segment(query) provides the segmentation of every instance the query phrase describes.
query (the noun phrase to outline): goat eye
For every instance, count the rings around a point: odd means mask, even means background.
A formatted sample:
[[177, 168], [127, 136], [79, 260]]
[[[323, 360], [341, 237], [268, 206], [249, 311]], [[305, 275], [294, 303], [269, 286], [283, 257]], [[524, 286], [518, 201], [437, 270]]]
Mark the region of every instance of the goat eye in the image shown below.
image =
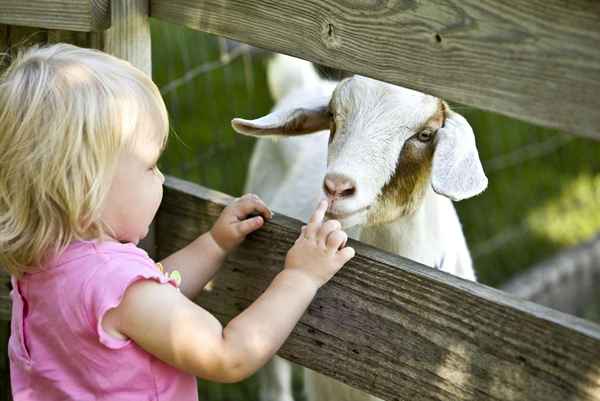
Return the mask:
[[330, 131], [329, 142], [330, 144], [333, 140], [336, 130], [336, 124], [334, 119], [332, 117], [330, 120]]
[[417, 134], [417, 139], [422, 142], [430, 142], [433, 137], [434, 132], [432, 130], [428, 129], [424, 129]]

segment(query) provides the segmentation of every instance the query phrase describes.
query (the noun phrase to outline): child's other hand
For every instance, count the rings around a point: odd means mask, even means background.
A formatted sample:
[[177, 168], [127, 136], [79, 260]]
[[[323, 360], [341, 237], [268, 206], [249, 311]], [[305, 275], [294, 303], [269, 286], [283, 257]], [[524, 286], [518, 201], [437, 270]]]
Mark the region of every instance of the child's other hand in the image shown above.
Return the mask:
[[236, 248], [245, 238], [250, 233], [262, 227], [265, 218], [272, 219], [272, 213], [258, 196], [254, 194], [247, 194], [236, 199], [224, 209], [210, 231], [210, 233], [214, 240], [224, 252], [229, 252]]
[[347, 239], [347, 234], [341, 230], [341, 224], [336, 220], [330, 220], [323, 223], [323, 219], [327, 208], [327, 201], [322, 201], [312, 216], [307, 226], [303, 227], [300, 235], [293, 246], [288, 252], [285, 263], [285, 268], [299, 272], [310, 278], [313, 283], [319, 287], [326, 283], [343, 265], [355, 255], [354, 249], [350, 247], [345, 247]]

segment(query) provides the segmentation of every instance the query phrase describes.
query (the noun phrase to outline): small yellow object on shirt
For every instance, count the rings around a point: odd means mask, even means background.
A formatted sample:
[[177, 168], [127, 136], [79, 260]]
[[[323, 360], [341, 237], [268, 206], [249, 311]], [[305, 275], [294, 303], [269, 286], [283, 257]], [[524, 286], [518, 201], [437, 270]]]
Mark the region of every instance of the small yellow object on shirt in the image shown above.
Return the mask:
[[182, 281], [182, 276], [180, 272], [176, 270], [174, 270], [168, 273], [166, 273], [164, 267], [160, 262], [156, 262], [156, 265], [158, 269], [161, 273], [165, 274], [168, 279], [175, 282], [177, 288], [178, 287], [179, 288]]

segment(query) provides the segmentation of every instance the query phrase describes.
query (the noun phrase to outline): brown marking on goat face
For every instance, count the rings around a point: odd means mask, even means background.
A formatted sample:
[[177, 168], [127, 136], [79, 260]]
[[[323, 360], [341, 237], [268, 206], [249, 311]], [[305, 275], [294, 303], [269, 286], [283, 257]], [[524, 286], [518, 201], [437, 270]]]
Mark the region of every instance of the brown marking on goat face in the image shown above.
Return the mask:
[[448, 112], [448, 105], [440, 99], [437, 110], [421, 127], [415, 130], [415, 135], [405, 141], [399, 157], [394, 175], [384, 187], [375, 204], [371, 209], [367, 217], [368, 225], [376, 225], [388, 223], [398, 218], [415, 212], [423, 198], [430, 182], [431, 169], [434, 150], [434, 138], [427, 142], [421, 142], [417, 137], [419, 132], [428, 129], [435, 132], [442, 127]]

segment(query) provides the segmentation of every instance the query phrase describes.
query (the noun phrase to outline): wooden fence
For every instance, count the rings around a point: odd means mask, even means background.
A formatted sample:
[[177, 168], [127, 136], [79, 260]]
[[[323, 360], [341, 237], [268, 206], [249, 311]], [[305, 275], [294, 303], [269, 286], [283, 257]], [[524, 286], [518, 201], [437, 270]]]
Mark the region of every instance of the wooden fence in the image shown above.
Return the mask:
[[[583, 0], [515, 0], [509, 4], [498, 1], [391, 1], [327, 0], [293, 1], [160, 0], [146, 1], [104, 0], [34, 1], [0, 0], [0, 43], [0, 49], [12, 48], [23, 35], [36, 42], [68, 41], [99, 48], [129, 60], [150, 73], [148, 15], [266, 48], [406, 86], [456, 101], [600, 139], [600, 49], [600, 3]], [[280, 352], [281, 356], [389, 400], [600, 400], [600, 326], [514, 297], [480, 284], [468, 282], [359, 243], [352, 243], [358, 254], [320, 293]], [[205, 291], [197, 301], [225, 321], [244, 308], [262, 291], [283, 262], [284, 255], [296, 238], [300, 222], [278, 215], [229, 258], [210, 291]], [[229, 197], [174, 178], [168, 179], [163, 203], [156, 219], [153, 249], [159, 258], [182, 246], [209, 227]], [[9, 318], [7, 276], [0, 285], [0, 319], [4, 328]], [[7, 389], [8, 375], [5, 362], [0, 383]], [[6, 344], [6, 329], [0, 338]], [[6, 346], [0, 355], [6, 361]]]

